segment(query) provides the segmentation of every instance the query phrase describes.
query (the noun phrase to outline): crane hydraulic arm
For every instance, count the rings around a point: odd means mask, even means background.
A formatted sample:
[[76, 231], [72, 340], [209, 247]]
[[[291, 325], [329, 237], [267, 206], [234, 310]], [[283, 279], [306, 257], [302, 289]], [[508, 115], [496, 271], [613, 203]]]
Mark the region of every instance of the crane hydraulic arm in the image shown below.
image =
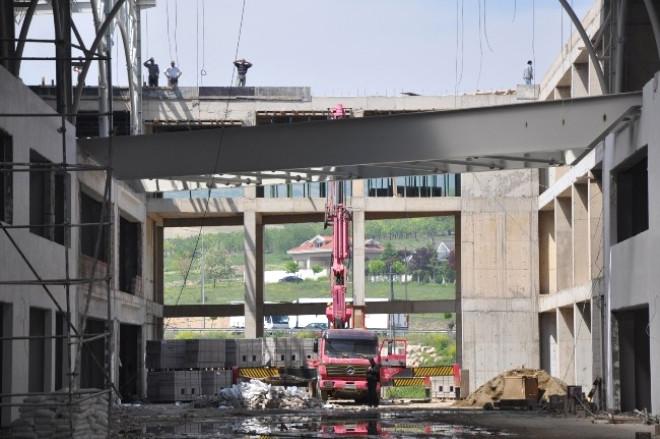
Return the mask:
[[340, 329], [349, 327], [352, 310], [346, 303], [347, 268], [345, 264], [350, 255], [349, 228], [351, 216], [344, 203], [343, 190], [343, 183], [333, 180], [328, 182], [328, 193], [326, 205], [326, 227], [330, 226], [333, 230], [331, 272], [331, 289], [332, 303], [327, 307], [326, 312], [330, 328]]

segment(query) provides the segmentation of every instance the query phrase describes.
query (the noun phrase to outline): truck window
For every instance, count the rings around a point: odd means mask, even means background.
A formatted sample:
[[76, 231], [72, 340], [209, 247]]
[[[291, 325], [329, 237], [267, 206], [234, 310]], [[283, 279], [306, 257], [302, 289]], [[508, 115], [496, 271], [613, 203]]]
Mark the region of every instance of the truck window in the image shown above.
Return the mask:
[[376, 356], [377, 352], [377, 342], [374, 340], [353, 340], [331, 339], [326, 339], [326, 354], [330, 357], [341, 358], [356, 357], [354, 356], [369, 358]]

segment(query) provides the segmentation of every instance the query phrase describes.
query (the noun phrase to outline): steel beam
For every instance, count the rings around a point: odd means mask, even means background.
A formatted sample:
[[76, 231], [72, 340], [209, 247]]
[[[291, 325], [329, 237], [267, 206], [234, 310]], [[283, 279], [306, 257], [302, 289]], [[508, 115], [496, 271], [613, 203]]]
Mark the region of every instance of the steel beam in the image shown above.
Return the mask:
[[[367, 312], [373, 314], [404, 314], [427, 313], [453, 313], [456, 309], [455, 300], [416, 300], [410, 301], [400, 300], [377, 302], [367, 302]], [[163, 311], [163, 317], [168, 318], [191, 317], [227, 317], [244, 315], [244, 304], [206, 304], [204, 305], [165, 305]], [[325, 315], [326, 303], [264, 303], [264, 315]]]
[[[520, 156], [542, 154], [564, 155], [567, 163], [594, 145], [601, 134], [607, 131], [617, 119], [631, 108], [641, 106], [641, 92], [625, 94], [447, 111], [417, 113], [365, 118], [308, 122], [296, 124], [268, 125], [228, 130], [223, 129], [118, 137], [113, 140], [113, 169], [118, 179], [165, 178], [173, 175], [228, 174], [240, 175], [240, 171], [254, 172], [321, 167], [334, 167], [333, 172], [343, 173], [350, 178], [407, 175], [414, 171], [405, 167], [405, 163], [439, 162], [469, 162], [468, 158], [492, 155]], [[102, 162], [107, 162], [107, 139], [80, 139], [79, 145]], [[501, 164], [504, 169], [520, 168], [524, 163], [509, 161]], [[473, 161], [472, 165], [484, 165]]]

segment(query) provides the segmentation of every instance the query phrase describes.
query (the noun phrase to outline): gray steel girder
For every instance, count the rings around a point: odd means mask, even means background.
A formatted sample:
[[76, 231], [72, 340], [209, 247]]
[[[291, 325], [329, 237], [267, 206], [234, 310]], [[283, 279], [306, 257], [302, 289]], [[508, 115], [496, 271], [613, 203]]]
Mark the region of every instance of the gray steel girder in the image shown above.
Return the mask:
[[[114, 176], [121, 179], [164, 178], [179, 175], [238, 174], [242, 171], [251, 172], [302, 169], [322, 167], [351, 178], [403, 175], [437, 172], [458, 172], [548, 166], [548, 162], [570, 164], [601, 140], [603, 136], [633, 109], [640, 108], [642, 101], [640, 92], [614, 95], [446, 111], [424, 112], [389, 116], [308, 122], [286, 125], [268, 125], [227, 130], [221, 129], [120, 137], [112, 138]], [[107, 161], [107, 139], [80, 139], [80, 145], [102, 163]]]

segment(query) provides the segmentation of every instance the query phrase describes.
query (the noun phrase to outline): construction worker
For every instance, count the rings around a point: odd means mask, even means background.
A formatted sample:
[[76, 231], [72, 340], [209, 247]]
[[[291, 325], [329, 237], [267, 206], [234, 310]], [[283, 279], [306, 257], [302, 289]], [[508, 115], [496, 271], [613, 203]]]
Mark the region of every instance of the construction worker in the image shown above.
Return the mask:
[[158, 64], [156, 64], [153, 57], [147, 60], [144, 64], [148, 71], [148, 87], [158, 87], [159, 76], [159, 72], [160, 73]]
[[532, 83], [534, 76], [533, 68], [531, 59], [527, 63], [527, 65], [524, 70], [523, 75], [523, 79], [526, 85], [532, 85]]
[[176, 88], [178, 85], [178, 80], [182, 73], [180, 69], [176, 66], [173, 60], [170, 67], [166, 70], [164, 74], [168, 79], [168, 85], [172, 88]]
[[248, 69], [252, 67], [252, 63], [249, 62], [244, 59], [240, 59], [233, 62], [236, 67], [238, 75], [238, 79], [237, 84], [240, 87], [245, 87], [246, 83], [246, 76]]
[[378, 386], [380, 379], [380, 367], [376, 362], [375, 358], [369, 358], [370, 365], [367, 371], [367, 402], [370, 407], [378, 407], [379, 403]]

